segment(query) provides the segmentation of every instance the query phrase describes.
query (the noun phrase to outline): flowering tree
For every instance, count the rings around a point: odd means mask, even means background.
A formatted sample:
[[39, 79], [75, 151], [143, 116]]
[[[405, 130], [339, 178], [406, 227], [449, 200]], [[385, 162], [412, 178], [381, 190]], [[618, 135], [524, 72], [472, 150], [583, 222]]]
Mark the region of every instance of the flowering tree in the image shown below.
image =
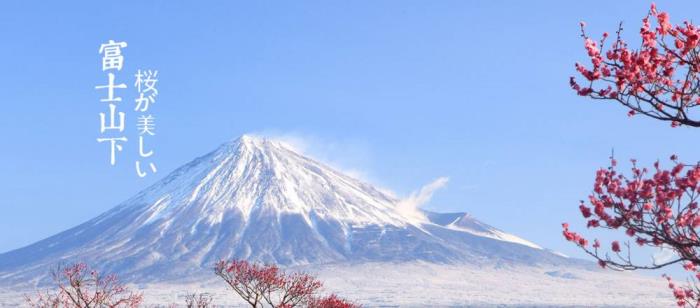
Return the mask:
[[185, 296], [185, 306], [188, 308], [207, 308], [212, 306], [213, 298], [211, 294], [207, 293], [191, 293], [186, 295]]
[[84, 308], [99, 307], [107, 307], [111, 308], [122, 307], [137, 307], [142, 301], [142, 295], [131, 291], [118, 281], [117, 276], [113, 274], [105, 276], [102, 276], [98, 271], [91, 269], [84, 263], [78, 263], [65, 267], [59, 267], [52, 272], [52, 276], [57, 286], [57, 290], [37, 293], [35, 297], [26, 296], [26, 300], [29, 306], [45, 308], [54, 307]]
[[340, 298], [337, 295], [333, 294], [325, 297], [313, 298], [309, 301], [308, 306], [310, 308], [350, 308], [357, 307], [357, 305], [344, 299]]
[[252, 307], [264, 307], [266, 303], [270, 307], [295, 307], [304, 306], [318, 308], [352, 308], [358, 306], [338, 297], [334, 294], [327, 297], [319, 298], [317, 296], [323, 284], [313, 276], [302, 273], [295, 273], [287, 274], [274, 265], [261, 265], [241, 260], [228, 261], [222, 260], [215, 265], [215, 274], [220, 277], [245, 301]]
[[[600, 266], [620, 270], [655, 269], [678, 263], [700, 280], [700, 238], [697, 232], [700, 225], [700, 210], [697, 205], [700, 194], [700, 164], [689, 165], [681, 163], [675, 155], [670, 158], [672, 167], [665, 170], [658, 161], [651, 170], [639, 167], [633, 159], [630, 175], [624, 175], [617, 170], [617, 163], [612, 157], [609, 167], [597, 171], [593, 190], [587, 204], [582, 201], [579, 208], [589, 228], [623, 230], [629, 238], [628, 242], [612, 241], [606, 250], [596, 238], [592, 243], [577, 233], [569, 230], [569, 224], [563, 223], [563, 234], [566, 239], [575, 243], [587, 253], [597, 259]], [[639, 114], [671, 123], [672, 128], [682, 125], [700, 128], [700, 120], [694, 117], [694, 107], [700, 106], [700, 29], [687, 20], [681, 25], [671, 25], [668, 13], [658, 12], [653, 4], [640, 29], [641, 47], [632, 50], [621, 37], [622, 26], [618, 27], [616, 39], [606, 50], [607, 32], [596, 42], [585, 33], [585, 22], [580, 25], [585, 48], [593, 64], [589, 67], [576, 63], [576, 69], [587, 81], [582, 85], [572, 76], [569, 83], [579, 95], [599, 100], [614, 101], [626, 107], [630, 117]], [[631, 241], [640, 246], [649, 246], [672, 250], [676, 255], [671, 261], [661, 262], [637, 263], [631, 256]], [[694, 283], [687, 286], [677, 286], [666, 276], [679, 306], [700, 307], [700, 291]]]

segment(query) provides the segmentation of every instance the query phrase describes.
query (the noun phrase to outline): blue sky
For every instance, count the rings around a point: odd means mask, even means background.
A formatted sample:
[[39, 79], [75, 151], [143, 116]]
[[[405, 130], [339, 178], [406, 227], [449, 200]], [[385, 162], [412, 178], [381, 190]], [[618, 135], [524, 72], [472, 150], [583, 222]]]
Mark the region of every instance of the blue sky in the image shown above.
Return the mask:
[[[628, 119], [620, 106], [579, 98], [568, 88], [568, 77], [574, 73], [573, 62], [586, 60], [577, 24], [584, 19], [594, 35], [614, 30], [620, 19], [626, 23], [628, 37], [633, 38], [649, 6], [648, 2], [500, 1], [379, 1], [211, 2], [136, 1], [65, 3], [15, 1], [0, 3], [0, 96], [2, 100], [0, 168], [0, 253], [26, 245], [83, 222], [118, 204], [175, 168], [229, 140], [247, 132], [291, 136], [308, 140], [310, 154], [405, 196], [442, 175], [450, 178], [448, 186], [437, 192], [427, 208], [443, 211], [466, 211], [491, 224], [545, 246], [578, 257], [581, 253], [561, 238], [560, 223], [567, 220], [580, 230], [582, 221], [576, 205], [590, 192], [595, 169], [606, 164], [612, 147], [620, 160], [636, 157], [645, 165], [674, 153], [691, 161], [700, 155], [695, 131], [641, 118]], [[109, 165], [106, 145], [97, 143], [101, 94], [92, 88], [106, 80], [100, 66], [99, 44], [111, 39], [127, 41], [125, 68], [118, 76], [126, 81], [138, 67], [160, 70], [159, 97], [153, 111], [158, 120], [157, 135], [153, 139], [159, 173], [139, 179], [133, 170], [134, 143], [128, 144], [114, 168]], [[696, 16], [700, 3], [658, 1], [656, 6], [670, 12], [673, 21]], [[135, 117], [132, 112], [127, 120], [133, 129]]]

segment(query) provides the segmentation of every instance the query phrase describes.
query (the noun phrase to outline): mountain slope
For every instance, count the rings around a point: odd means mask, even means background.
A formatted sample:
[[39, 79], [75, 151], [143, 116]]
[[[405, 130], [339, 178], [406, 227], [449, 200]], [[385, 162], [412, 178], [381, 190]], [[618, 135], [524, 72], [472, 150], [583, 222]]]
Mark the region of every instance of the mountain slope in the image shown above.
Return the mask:
[[240, 258], [283, 265], [296, 265], [344, 262], [419, 260], [440, 263], [467, 262], [471, 263], [564, 264], [576, 262], [549, 252], [536, 245], [488, 226], [463, 213], [443, 214], [427, 212], [420, 215], [407, 215], [398, 209], [399, 200], [363, 182], [343, 174], [325, 165], [301, 155], [283, 143], [259, 137], [243, 136], [179, 168], [160, 181], [109, 211], [83, 224], [28, 246], [0, 255], [0, 282], [17, 283], [42, 279], [49, 268], [60, 262], [86, 261], [132, 281], [158, 281], [183, 278], [208, 273], [213, 262], [220, 258]]

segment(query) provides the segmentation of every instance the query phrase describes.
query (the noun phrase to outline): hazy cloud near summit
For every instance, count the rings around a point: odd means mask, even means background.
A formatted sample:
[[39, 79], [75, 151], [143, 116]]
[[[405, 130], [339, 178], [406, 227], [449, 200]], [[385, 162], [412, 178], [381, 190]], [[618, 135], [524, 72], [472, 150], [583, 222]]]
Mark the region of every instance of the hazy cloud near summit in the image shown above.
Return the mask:
[[295, 132], [262, 131], [251, 134], [283, 142], [298, 152], [320, 161], [350, 176], [372, 184], [375, 188], [392, 197], [400, 200], [397, 206], [399, 211], [408, 217], [420, 220], [426, 219], [419, 209], [431, 201], [434, 192], [446, 186], [449, 181], [448, 177], [440, 177], [425, 185], [403, 198], [392, 189], [387, 189], [375, 178], [366, 169], [370, 163], [371, 157], [369, 147], [365, 142], [347, 140], [341, 141], [329, 141], [314, 135]]
[[331, 140], [311, 134], [296, 132], [281, 132], [274, 130], [268, 130], [250, 133], [252, 134], [282, 142], [291, 147], [296, 151], [307, 156], [330, 166], [350, 176], [376, 185], [380, 185], [379, 181], [368, 172], [370, 168], [372, 157], [369, 145], [361, 140]]
[[434, 193], [438, 190], [446, 186], [449, 180], [449, 177], [439, 177], [417, 191], [412, 192], [407, 198], [401, 200], [398, 205], [399, 210], [406, 215], [416, 218], [424, 218], [422, 213], [419, 210], [422, 206], [426, 204], [431, 200]]

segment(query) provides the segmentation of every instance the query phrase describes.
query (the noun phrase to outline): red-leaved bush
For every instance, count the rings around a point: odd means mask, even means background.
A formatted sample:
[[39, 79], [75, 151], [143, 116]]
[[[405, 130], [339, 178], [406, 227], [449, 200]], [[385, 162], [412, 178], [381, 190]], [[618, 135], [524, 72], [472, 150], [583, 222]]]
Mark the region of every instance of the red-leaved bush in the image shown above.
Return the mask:
[[[617, 170], [616, 161], [611, 158], [610, 166], [597, 171], [593, 191], [587, 203], [582, 201], [579, 208], [589, 227], [620, 230], [626, 234], [627, 241], [615, 241], [603, 246], [596, 238], [592, 243], [581, 235], [570, 230], [567, 223], [563, 224], [563, 234], [566, 239], [575, 243], [587, 253], [596, 258], [601, 266], [618, 270], [654, 269], [678, 263], [700, 280], [700, 239], [697, 232], [700, 225], [700, 210], [698, 206], [700, 171], [700, 164], [683, 164], [674, 154], [669, 169], [664, 169], [658, 161], [651, 169], [638, 167], [633, 159], [631, 170], [627, 176]], [[658, 12], [653, 4], [640, 29], [641, 47], [633, 49], [621, 38], [622, 26], [618, 27], [616, 39], [606, 48], [607, 32], [596, 42], [585, 33], [585, 23], [580, 23], [585, 48], [591, 61], [590, 67], [576, 63], [576, 69], [587, 82], [582, 85], [572, 76], [569, 83], [579, 95], [599, 100], [616, 101], [629, 109], [628, 116], [639, 114], [664, 121], [670, 121], [673, 128], [681, 125], [700, 127], [700, 120], [694, 119], [693, 108], [700, 105], [700, 30], [691, 22], [686, 21], [679, 25], [671, 25], [669, 13]], [[661, 263], [636, 263], [631, 256], [631, 249], [634, 244], [673, 250], [675, 259]], [[665, 276], [679, 306], [700, 307], [700, 290], [695, 282], [679, 287]]]
[[294, 273], [288, 274], [273, 265], [261, 265], [241, 260], [228, 261], [222, 260], [215, 265], [215, 274], [223, 279], [233, 291], [252, 307], [262, 307], [266, 304], [272, 307], [286, 308], [291, 307], [338, 308], [352, 308], [360, 306], [340, 298], [335, 294], [325, 297], [318, 297], [318, 293], [322, 287], [322, 283], [312, 276], [304, 273]]
[[84, 263], [79, 263], [64, 267], [60, 266], [52, 272], [52, 276], [56, 285], [57, 289], [52, 291], [38, 292], [34, 297], [26, 296], [27, 304], [32, 307], [51, 308], [63, 307], [70, 308], [78, 308], [107, 307], [111, 308], [122, 307], [137, 307], [141, 303], [143, 298], [141, 294], [132, 292], [126, 287], [120, 283], [116, 275], [112, 274], [103, 276], [97, 271], [90, 268]]

